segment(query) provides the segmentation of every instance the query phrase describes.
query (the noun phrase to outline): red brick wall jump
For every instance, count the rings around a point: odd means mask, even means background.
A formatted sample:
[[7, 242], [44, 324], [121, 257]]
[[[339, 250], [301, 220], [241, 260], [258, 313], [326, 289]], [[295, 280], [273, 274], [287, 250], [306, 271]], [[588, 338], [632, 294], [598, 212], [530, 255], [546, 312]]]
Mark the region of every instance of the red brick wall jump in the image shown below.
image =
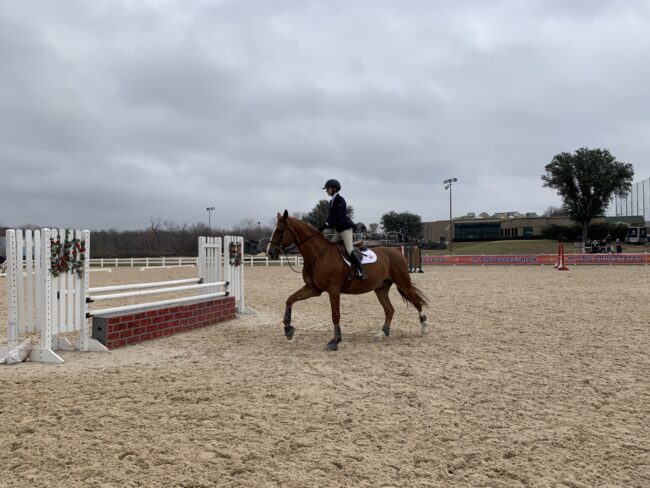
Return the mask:
[[126, 312], [122, 315], [114, 314], [110, 315], [93, 317], [93, 337], [101, 342], [109, 349], [113, 349], [140, 342], [176, 334], [234, 319], [236, 310], [235, 303], [235, 297], [228, 296], [202, 302], [176, 305], [165, 308], [135, 312]]

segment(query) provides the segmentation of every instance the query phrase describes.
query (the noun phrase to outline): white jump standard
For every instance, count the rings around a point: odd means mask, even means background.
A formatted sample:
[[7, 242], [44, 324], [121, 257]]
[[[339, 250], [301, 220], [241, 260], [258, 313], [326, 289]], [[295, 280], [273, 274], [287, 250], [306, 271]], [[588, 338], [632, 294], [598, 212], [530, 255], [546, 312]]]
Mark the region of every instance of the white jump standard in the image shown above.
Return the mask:
[[[194, 278], [151, 283], [139, 283], [89, 288], [89, 259], [90, 231], [41, 229], [34, 231], [7, 230], [7, 289], [9, 309], [6, 347], [0, 345], [0, 358], [27, 336], [34, 340], [38, 335], [38, 342], [29, 355], [29, 360], [62, 364], [63, 360], [55, 350], [108, 351], [105, 346], [91, 336], [93, 317], [113, 315], [128, 311], [150, 311], [177, 304], [189, 307], [205, 308], [205, 304], [231, 296], [233, 314], [255, 313], [244, 302], [244, 283], [241, 253], [243, 238], [233, 237], [219, 238], [199, 237], [198, 277]], [[91, 310], [91, 303], [102, 301], [196, 290], [197, 295], [193, 296]], [[209, 325], [209, 317], [224, 318], [224, 314], [215, 313], [205, 315], [202, 325]], [[57, 254], [64, 245], [71, 255], [57, 261]], [[176, 327], [174, 331], [189, 330], [193, 327], [191, 323], [188, 328]], [[72, 261], [73, 273], [67, 270]], [[219, 311], [225, 307], [215, 307]], [[69, 341], [73, 336], [76, 342]]]

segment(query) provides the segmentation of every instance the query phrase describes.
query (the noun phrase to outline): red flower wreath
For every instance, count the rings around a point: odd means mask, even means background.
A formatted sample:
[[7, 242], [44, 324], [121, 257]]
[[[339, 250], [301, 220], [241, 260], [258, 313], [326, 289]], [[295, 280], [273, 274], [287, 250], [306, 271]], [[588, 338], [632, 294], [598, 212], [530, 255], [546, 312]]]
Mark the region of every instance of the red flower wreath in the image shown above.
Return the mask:
[[62, 242], [56, 239], [51, 239], [51, 272], [54, 277], [69, 272], [77, 273], [80, 278], [85, 270], [85, 248], [83, 243], [78, 239], [75, 238], [70, 240], [66, 239]]
[[229, 260], [230, 264], [236, 267], [242, 265], [242, 255], [241, 244], [236, 243], [232, 241], [229, 246]]

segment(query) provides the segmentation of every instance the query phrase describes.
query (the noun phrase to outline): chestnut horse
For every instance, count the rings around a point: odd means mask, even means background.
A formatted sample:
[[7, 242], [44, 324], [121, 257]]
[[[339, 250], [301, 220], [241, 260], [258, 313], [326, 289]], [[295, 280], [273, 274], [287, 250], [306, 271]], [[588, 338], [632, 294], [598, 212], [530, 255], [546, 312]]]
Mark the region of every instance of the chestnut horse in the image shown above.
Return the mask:
[[334, 338], [327, 343], [327, 350], [335, 351], [342, 339], [340, 324], [340, 294], [362, 294], [374, 291], [385, 312], [385, 323], [382, 329], [384, 336], [388, 336], [394, 311], [389, 298], [390, 287], [394, 283], [405, 302], [413, 304], [418, 311], [423, 335], [427, 333], [427, 320], [421, 309], [427, 305], [424, 295], [412, 284], [406, 259], [397, 249], [386, 247], [372, 248], [377, 255], [377, 262], [363, 267], [369, 276], [366, 281], [350, 280], [350, 269], [343, 260], [336, 244], [331, 242], [320, 232], [308, 224], [289, 216], [286, 209], [283, 214], [278, 213], [276, 226], [268, 246], [267, 254], [273, 259], [278, 259], [280, 252], [293, 244], [297, 246], [303, 257], [304, 264], [302, 274], [305, 285], [287, 299], [283, 322], [286, 338], [292, 340], [296, 329], [291, 325], [291, 313], [293, 304], [298, 301], [318, 296], [325, 292], [329, 294], [334, 331]]

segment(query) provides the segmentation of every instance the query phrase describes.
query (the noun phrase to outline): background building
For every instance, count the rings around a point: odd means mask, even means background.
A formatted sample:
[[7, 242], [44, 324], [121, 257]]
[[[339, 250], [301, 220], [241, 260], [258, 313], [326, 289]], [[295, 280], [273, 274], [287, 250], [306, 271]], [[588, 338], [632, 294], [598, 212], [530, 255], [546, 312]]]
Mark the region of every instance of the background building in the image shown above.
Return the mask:
[[[454, 241], [489, 240], [527, 238], [541, 238], [546, 228], [552, 225], [572, 227], [576, 224], [567, 217], [562, 216], [554, 217], [539, 217], [536, 213], [502, 212], [491, 216], [486, 213], [481, 213], [477, 218], [474, 213], [454, 218]], [[447, 242], [449, 238], [449, 220], [423, 222], [423, 237], [426, 242]], [[602, 217], [594, 219], [591, 223], [627, 224], [645, 224], [642, 214], [637, 216], [624, 216]]]

